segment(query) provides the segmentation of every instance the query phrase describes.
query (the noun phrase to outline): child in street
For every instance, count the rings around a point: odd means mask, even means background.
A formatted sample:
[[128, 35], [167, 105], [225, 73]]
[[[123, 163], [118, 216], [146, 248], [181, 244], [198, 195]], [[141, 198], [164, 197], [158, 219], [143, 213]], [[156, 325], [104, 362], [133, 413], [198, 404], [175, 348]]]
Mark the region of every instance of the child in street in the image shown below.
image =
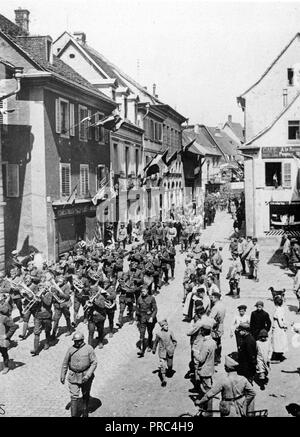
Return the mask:
[[271, 356], [272, 356], [272, 349], [271, 344], [268, 337], [268, 332], [263, 328], [259, 333], [257, 342], [257, 365], [256, 369], [258, 381], [261, 390], [264, 390], [268, 380], [267, 376], [269, 372]]
[[152, 353], [155, 354], [158, 345], [159, 367], [159, 374], [161, 381], [161, 386], [165, 387], [167, 383], [165, 377], [169, 377], [173, 376], [173, 358], [175, 349], [177, 345], [177, 342], [172, 331], [169, 330], [168, 323], [166, 319], [159, 322], [160, 328], [161, 326], [161, 331], [156, 333], [156, 337], [153, 346]]

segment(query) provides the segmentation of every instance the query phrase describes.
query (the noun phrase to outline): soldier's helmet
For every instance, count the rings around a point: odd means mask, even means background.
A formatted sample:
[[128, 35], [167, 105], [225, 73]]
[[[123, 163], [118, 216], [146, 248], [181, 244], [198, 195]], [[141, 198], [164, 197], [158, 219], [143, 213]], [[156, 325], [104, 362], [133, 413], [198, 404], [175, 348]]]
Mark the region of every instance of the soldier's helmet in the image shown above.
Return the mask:
[[84, 340], [84, 336], [82, 332], [75, 332], [72, 338], [73, 341], [77, 341]]

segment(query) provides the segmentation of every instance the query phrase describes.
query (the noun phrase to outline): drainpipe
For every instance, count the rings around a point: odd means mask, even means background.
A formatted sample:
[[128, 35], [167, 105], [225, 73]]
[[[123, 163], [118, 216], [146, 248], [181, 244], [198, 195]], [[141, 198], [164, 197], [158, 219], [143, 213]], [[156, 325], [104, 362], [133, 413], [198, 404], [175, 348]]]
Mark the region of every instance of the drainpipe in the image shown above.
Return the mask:
[[244, 154], [242, 153], [241, 155], [249, 159], [252, 159], [252, 176], [253, 194], [253, 237], [256, 237], [256, 224], [255, 219], [256, 221], [256, 215], [255, 210], [256, 212], [255, 198], [256, 190], [254, 180], [255, 182], [254, 165], [254, 158], [252, 155]]

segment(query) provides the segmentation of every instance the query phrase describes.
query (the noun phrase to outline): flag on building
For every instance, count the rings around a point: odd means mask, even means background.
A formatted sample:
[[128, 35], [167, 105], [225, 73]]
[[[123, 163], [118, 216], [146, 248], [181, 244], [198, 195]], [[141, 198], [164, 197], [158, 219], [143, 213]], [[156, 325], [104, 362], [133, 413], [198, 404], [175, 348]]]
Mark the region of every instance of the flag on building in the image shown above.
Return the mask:
[[196, 139], [195, 137], [191, 142], [185, 145], [180, 152], [177, 153], [182, 154], [188, 151], [189, 149], [194, 143]]
[[111, 115], [103, 118], [96, 122], [93, 126], [101, 126], [106, 129], [108, 130], [115, 131], [119, 129], [124, 121], [119, 115]]
[[178, 153], [176, 150], [167, 161], [166, 164], [169, 167], [172, 163], [173, 162], [177, 159], [177, 155]]
[[164, 162], [166, 156], [168, 152], [168, 150], [167, 150], [161, 155], [162, 154], [157, 154], [148, 167], [146, 171], [146, 176], [148, 177], [152, 175], [160, 172], [166, 169], [166, 165]]
[[106, 176], [100, 181], [99, 185], [98, 190], [96, 194], [92, 199], [92, 203], [95, 205], [97, 205], [98, 201], [102, 200], [105, 194], [106, 194], [107, 186], [107, 178]]
[[69, 197], [68, 198], [66, 203], [72, 205], [74, 205], [76, 200], [77, 194], [77, 188], [78, 184], [77, 184], [72, 191]]

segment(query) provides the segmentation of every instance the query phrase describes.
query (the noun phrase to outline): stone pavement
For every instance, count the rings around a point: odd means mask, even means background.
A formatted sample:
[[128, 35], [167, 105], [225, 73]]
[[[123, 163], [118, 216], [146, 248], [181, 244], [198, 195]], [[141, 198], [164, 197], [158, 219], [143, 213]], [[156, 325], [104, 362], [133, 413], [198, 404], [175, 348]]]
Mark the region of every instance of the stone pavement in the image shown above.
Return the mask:
[[[98, 360], [96, 375], [92, 388], [91, 416], [111, 417], [116, 416], [171, 416], [175, 417], [186, 411], [196, 412], [189, 390], [193, 387], [189, 380], [184, 379], [190, 356], [189, 338], [185, 335], [190, 325], [182, 321], [182, 280], [184, 269], [184, 255], [177, 255], [175, 279], [169, 286], [163, 288], [157, 297], [158, 311], [158, 321], [166, 316], [178, 342], [174, 362], [176, 372], [165, 388], [161, 387], [157, 372], [158, 356], [147, 352], [144, 358], [138, 358], [136, 345], [139, 335], [136, 325], [125, 325], [109, 339], [102, 350], [96, 349]], [[58, 343], [47, 351], [42, 351], [38, 357], [31, 357], [30, 352], [33, 340], [32, 335], [10, 350], [10, 357], [13, 361], [15, 368], [6, 375], [0, 374], [0, 404], [5, 404], [6, 416], [35, 416], [50, 417], [69, 416], [70, 412], [66, 408], [69, 402], [68, 388], [60, 383], [59, 379], [61, 362], [67, 349], [72, 342], [70, 337], [66, 337], [62, 333]], [[266, 239], [261, 242], [260, 281], [257, 283], [245, 278], [241, 279], [241, 300], [234, 300], [227, 296], [228, 285], [225, 279], [229, 264], [228, 237], [232, 231], [232, 218], [225, 212], [219, 212], [212, 226], [203, 231], [201, 239], [203, 243], [215, 242], [223, 247], [224, 268], [221, 279], [222, 294], [227, 309], [223, 347], [223, 355], [235, 350], [235, 341], [229, 337], [230, 324], [237, 306], [241, 303], [248, 305], [248, 311], [253, 311], [256, 300], [263, 299], [267, 310], [272, 314], [274, 308], [268, 287], [272, 285], [276, 288], [283, 287], [287, 288], [286, 297], [287, 314], [290, 321], [300, 321], [300, 317], [295, 314], [297, 301], [292, 291], [292, 278], [289, 271], [281, 269], [277, 257], [273, 255], [279, 245], [279, 241]], [[290, 349], [285, 362], [271, 366], [270, 381], [265, 391], [260, 391], [256, 385], [256, 409], [268, 408], [270, 416], [288, 416], [284, 406], [292, 402], [300, 403], [299, 394], [300, 385], [298, 368], [300, 348], [293, 347], [291, 341], [293, 334], [289, 328], [289, 343]], [[216, 379], [223, 371], [223, 362], [217, 369]], [[86, 325], [82, 324], [78, 327], [87, 335]], [[218, 401], [214, 401], [214, 408], [218, 408]], [[14, 338], [18, 340], [19, 328]]]

